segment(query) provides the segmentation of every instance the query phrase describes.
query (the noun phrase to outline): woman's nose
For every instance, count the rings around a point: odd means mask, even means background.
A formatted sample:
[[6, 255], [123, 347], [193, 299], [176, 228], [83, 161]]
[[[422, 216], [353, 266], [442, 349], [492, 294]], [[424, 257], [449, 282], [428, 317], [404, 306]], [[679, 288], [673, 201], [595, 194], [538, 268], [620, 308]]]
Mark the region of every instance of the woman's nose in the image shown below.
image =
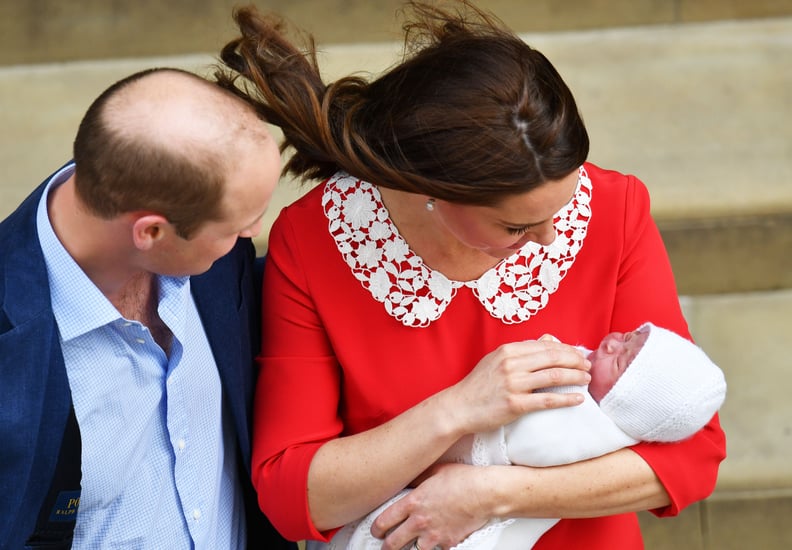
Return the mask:
[[545, 246], [552, 244], [556, 237], [556, 232], [554, 224], [552, 220], [549, 221], [537, 226], [532, 227], [529, 231], [524, 234], [520, 240], [511, 247], [512, 248], [518, 249], [525, 245], [528, 241], [533, 242]]
[[556, 232], [554, 224], [552, 220], [534, 229], [535, 238], [534, 241], [544, 246], [552, 244], [556, 237]]

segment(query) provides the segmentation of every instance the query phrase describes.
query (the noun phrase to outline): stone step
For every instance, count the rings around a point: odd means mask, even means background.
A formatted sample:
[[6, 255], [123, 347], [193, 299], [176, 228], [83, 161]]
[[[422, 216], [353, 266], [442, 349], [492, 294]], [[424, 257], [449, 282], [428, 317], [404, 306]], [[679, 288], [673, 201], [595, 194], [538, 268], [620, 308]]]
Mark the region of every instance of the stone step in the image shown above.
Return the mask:
[[[157, 0], [137, 0], [133, 2], [98, 2], [94, 0], [37, 0], [33, 2], [0, 1], [0, 65], [186, 54], [218, 50], [233, 30], [231, 10], [241, 3], [236, 0], [178, 0], [170, 3]], [[685, 23], [715, 20], [792, 16], [792, 3], [784, 0], [709, 0], [659, 0], [635, 2], [628, 0], [565, 0], [561, 2], [550, 0], [477, 0], [477, 5], [495, 13], [512, 28], [520, 32], [539, 32]], [[379, 42], [399, 39], [401, 21], [394, 16], [404, 2], [400, 0], [269, 0], [258, 4], [260, 8], [276, 12], [314, 34], [322, 44]]]

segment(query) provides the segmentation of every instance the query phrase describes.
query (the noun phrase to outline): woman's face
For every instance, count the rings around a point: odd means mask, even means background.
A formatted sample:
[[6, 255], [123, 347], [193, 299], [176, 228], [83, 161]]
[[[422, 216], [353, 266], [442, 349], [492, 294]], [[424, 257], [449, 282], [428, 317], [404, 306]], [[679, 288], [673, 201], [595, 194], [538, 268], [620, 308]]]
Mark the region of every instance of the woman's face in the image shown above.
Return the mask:
[[578, 181], [578, 169], [559, 180], [550, 181], [531, 191], [521, 194], [508, 197], [495, 206], [486, 206], [464, 205], [440, 201], [436, 201], [434, 214], [457, 239], [468, 247], [476, 249], [496, 258], [505, 258], [512, 255], [529, 241], [544, 245], [552, 243], [556, 235], [552, 217], [571, 200], [576, 190]]
[[625, 333], [616, 332], [608, 334], [601, 342], [599, 347], [587, 357], [591, 361], [589, 392], [598, 404], [622, 375], [635, 358], [645, 343], [649, 334], [648, 330], [636, 331]]

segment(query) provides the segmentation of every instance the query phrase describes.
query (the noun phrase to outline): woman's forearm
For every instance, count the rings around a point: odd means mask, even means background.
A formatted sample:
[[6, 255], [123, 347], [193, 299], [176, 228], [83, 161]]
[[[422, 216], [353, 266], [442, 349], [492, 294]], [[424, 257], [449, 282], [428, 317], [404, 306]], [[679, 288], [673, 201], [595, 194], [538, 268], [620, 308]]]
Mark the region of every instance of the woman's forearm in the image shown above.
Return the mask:
[[444, 408], [438, 396], [434, 396], [410, 409], [387, 423], [362, 433], [329, 441], [318, 450], [311, 463], [308, 475], [308, 503], [314, 525], [320, 530], [335, 528], [366, 514], [403, 488], [426, 469], [452, 444], [462, 435], [449, 416], [443, 413]]
[[542, 409], [577, 405], [583, 400], [580, 394], [535, 393], [534, 389], [564, 385], [579, 385], [588, 383], [590, 377], [587, 371], [589, 364], [575, 348], [556, 342], [525, 341], [505, 344], [483, 358], [462, 381], [430, 397], [386, 423], [362, 433], [329, 441], [318, 450], [311, 463], [308, 474], [308, 505], [314, 525], [321, 530], [337, 527], [368, 513], [408, 484], [431, 465], [455, 442], [465, 434], [492, 429], [527, 413]]
[[498, 466], [489, 474], [494, 477], [486, 483], [494, 517], [544, 517], [577, 518], [594, 517], [646, 510], [662, 507], [670, 504], [670, 497], [650, 466], [638, 455], [629, 449], [623, 449], [601, 457], [568, 465], [542, 468], [531, 468], [516, 466]]

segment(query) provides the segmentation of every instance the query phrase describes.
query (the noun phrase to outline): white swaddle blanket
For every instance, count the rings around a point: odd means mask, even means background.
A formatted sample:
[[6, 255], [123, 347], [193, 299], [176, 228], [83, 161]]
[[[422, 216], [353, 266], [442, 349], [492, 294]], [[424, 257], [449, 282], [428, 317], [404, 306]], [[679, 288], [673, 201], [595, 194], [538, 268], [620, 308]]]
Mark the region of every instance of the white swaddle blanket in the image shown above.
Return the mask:
[[[584, 402], [577, 406], [532, 412], [497, 430], [463, 437], [442, 456], [440, 462], [456, 462], [480, 466], [513, 464], [537, 467], [561, 465], [597, 457], [639, 442], [628, 436], [603, 412], [584, 386], [556, 387], [549, 391], [561, 393], [581, 392], [584, 396]], [[455, 550], [525, 550], [531, 548], [541, 536], [559, 520], [555, 518], [521, 518], [519, 519], [492, 520], [452, 549]], [[394, 502], [410, 492], [407, 488], [361, 519], [344, 526], [328, 544], [311, 544], [310, 550], [325, 548], [336, 550], [379, 550], [383, 542], [370, 534], [371, 525], [378, 515]]]

